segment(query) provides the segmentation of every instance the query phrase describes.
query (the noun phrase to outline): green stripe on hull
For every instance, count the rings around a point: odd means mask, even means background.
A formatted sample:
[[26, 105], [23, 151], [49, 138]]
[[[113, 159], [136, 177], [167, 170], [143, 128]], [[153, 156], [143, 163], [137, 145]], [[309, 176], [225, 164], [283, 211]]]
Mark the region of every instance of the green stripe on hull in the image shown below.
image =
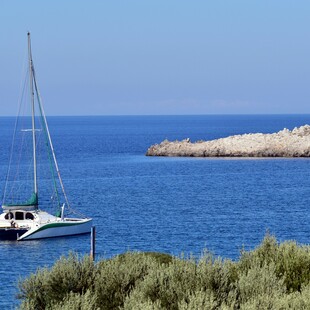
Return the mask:
[[58, 223], [51, 223], [47, 224], [30, 234], [25, 238], [27, 238], [32, 235], [36, 233], [40, 232], [47, 229], [54, 228], [70, 226], [73, 226], [85, 224], [89, 221], [85, 221], [87, 222], [73, 223], [66, 223], [62, 222]]

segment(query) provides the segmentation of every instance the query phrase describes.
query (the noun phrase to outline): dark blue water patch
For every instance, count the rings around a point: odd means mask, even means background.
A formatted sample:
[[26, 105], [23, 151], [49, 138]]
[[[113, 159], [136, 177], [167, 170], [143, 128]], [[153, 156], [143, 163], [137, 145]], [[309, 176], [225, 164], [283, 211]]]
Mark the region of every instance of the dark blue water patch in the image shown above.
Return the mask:
[[[205, 248], [222, 257], [237, 259], [242, 248], [251, 249], [258, 245], [268, 230], [280, 240], [294, 239], [301, 243], [308, 243], [310, 232], [309, 221], [310, 159], [250, 159], [160, 158], [143, 156], [148, 147], [166, 138], [170, 140], [189, 138], [194, 141], [250, 132], [276, 132], [286, 127], [290, 129], [310, 122], [310, 115], [276, 116], [244, 116], [176, 116], [120, 117], [50, 117], [49, 123], [59, 165], [71, 206], [84, 214], [93, 217], [97, 230], [97, 258], [108, 257], [130, 250], [157, 251], [178, 255], [182, 253], [200, 255]], [[40, 267], [52, 265], [56, 259], [72, 250], [82, 255], [90, 252], [90, 236], [73, 237], [23, 242], [0, 242], [0, 278], [7, 286], [2, 286], [1, 295], [12, 296], [11, 300], [0, 299], [1, 308], [9, 308], [15, 303], [16, 283], [19, 277], [25, 277]], [[0, 187], [4, 187], [11, 133], [8, 127], [13, 123], [13, 119], [0, 118], [1, 137], [0, 170]], [[39, 183], [39, 194], [44, 189], [45, 175], [43, 184]]]
[[55, 147], [60, 158], [66, 160], [76, 159], [80, 160], [92, 158], [99, 156], [111, 154], [144, 154], [149, 146], [167, 139], [173, 141], [189, 138], [193, 141], [215, 139], [237, 134], [261, 132], [264, 133], [271, 133], [281, 130], [285, 127], [289, 129], [309, 123], [310, 123], [310, 115], [219, 115], [207, 116], [120, 116], [76, 117], [52, 117], [48, 118], [49, 123], [54, 142]]
[[[140, 159], [139, 164], [130, 156], [129, 159], [116, 163], [120, 173], [115, 176], [109, 171], [102, 179], [97, 178], [95, 188], [91, 177], [80, 182], [85, 182], [85, 197], [94, 197], [91, 203], [96, 205], [96, 198], [100, 191], [105, 203], [96, 207], [96, 217], [102, 224], [103, 233], [98, 232], [104, 239], [103, 243], [114, 241], [124, 250], [128, 247], [141, 250], [141, 238], [150, 241], [142, 243], [150, 251], [152, 246], [163, 251], [178, 253], [182, 251], [197, 253], [206, 246], [217, 254], [233, 258], [238, 256], [238, 246], [244, 244], [252, 244], [247, 237], [251, 239], [255, 234], [258, 243], [268, 228], [281, 236], [283, 231], [283, 219], [289, 227], [294, 225], [305, 230], [307, 223], [307, 213], [297, 221], [301, 214], [307, 210], [307, 196], [309, 192], [309, 183], [300, 184], [300, 177], [305, 180], [309, 179], [309, 160], [232, 160], [153, 158]], [[289, 229], [290, 238], [298, 239], [299, 232]], [[222, 249], [218, 238], [227, 238], [228, 244]], [[117, 167], [110, 167], [113, 171]], [[154, 235], [154, 240], [149, 238]]]

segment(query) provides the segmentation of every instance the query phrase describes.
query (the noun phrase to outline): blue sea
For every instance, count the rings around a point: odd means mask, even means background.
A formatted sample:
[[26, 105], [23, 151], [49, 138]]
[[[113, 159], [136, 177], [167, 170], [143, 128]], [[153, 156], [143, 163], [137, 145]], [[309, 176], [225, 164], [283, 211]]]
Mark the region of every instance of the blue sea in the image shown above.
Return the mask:
[[[72, 207], [92, 218], [96, 229], [96, 259], [106, 258], [128, 251], [156, 251], [179, 255], [183, 254], [200, 256], [205, 249], [224, 258], [238, 259], [241, 248], [252, 249], [259, 244], [267, 231], [276, 236], [279, 241], [295, 239], [300, 243], [308, 244], [310, 236], [310, 159], [304, 158], [288, 159], [184, 158], [146, 157], [145, 153], [148, 147], [165, 139], [172, 140], [189, 138], [193, 141], [214, 139], [237, 134], [262, 132], [269, 133], [310, 123], [310, 115], [215, 115], [211, 116], [118, 116], [78, 117], [49, 117], [48, 121], [61, 173]], [[10, 309], [19, 304], [15, 298], [18, 280], [27, 277], [38, 268], [52, 265], [56, 260], [72, 251], [82, 255], [90, 252], [90, 235], [83, 236], [20, 242], [0, 242], [0, 309]], [[15, 118], [1, 117], [0, 122], [0, 184], [3, 189], [5, 179]]]

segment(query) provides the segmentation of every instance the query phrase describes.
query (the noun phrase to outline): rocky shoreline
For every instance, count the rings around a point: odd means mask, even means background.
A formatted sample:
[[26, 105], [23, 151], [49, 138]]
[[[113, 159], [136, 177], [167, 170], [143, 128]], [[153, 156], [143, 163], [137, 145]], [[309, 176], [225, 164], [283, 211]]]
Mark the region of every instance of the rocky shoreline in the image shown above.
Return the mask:
[[310, 157], [310, 125], [305, 125], [290, 131], [286, 128], [276, 133], [269, 134], [255, 133], [236, 135], [209, 141], [199, 141], [192, 143], [189, 138], [181, 141], [172, 141], [165, 140], [159, 144], [152, 145], [146, 152], [146, 156], [164, 156], [187, 157]]

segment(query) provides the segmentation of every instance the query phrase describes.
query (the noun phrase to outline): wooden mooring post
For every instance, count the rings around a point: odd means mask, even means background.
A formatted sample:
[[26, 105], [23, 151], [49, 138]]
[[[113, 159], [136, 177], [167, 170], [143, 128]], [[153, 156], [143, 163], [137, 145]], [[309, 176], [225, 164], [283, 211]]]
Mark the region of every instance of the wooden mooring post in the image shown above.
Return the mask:
[[95, 226], [92, 226], [91, 229], [91, 244], [90, 257], [93, 262], [95, 259], [95, 247], [96, 231]]

